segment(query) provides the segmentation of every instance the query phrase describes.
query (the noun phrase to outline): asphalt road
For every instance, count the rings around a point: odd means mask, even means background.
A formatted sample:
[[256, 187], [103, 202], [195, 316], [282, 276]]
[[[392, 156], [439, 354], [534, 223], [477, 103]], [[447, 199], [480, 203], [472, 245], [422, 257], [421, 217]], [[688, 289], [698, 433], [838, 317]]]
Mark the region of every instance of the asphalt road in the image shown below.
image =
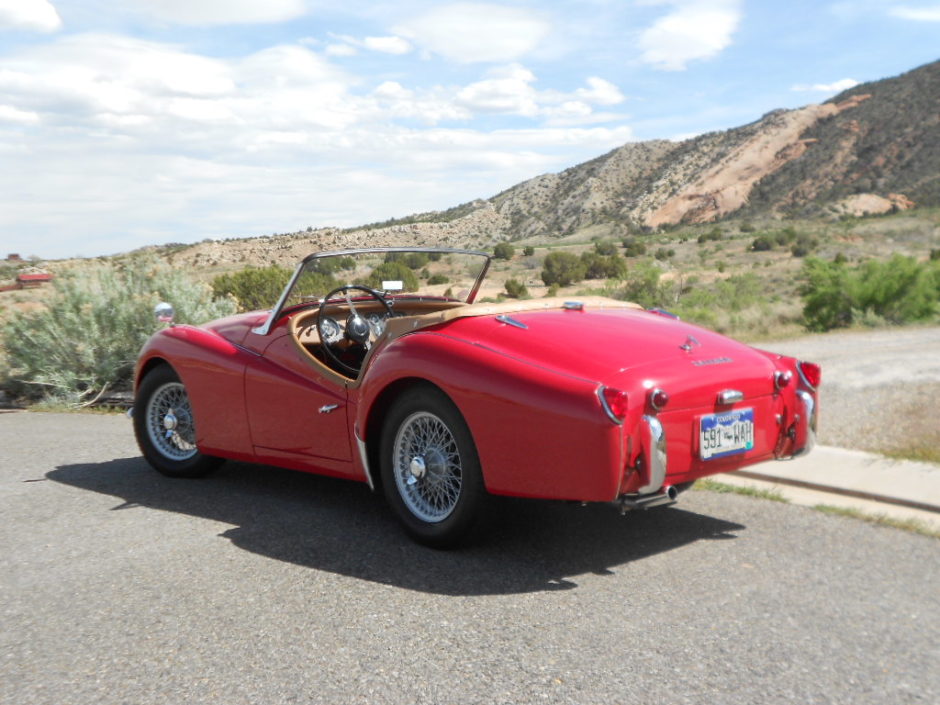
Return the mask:
[[691, 491], [675, 506], [622, 517], [610, 508], [518, 501], [499, 502], [484, 542], [460, 552], [438, 552], [413, 545], [402, 535], [382, 501], [361, 485], [231, 462], [207, 480], [168, 480], [149, 469], [137, 453], [128, 420], [114, 416], [0, 412], [0, 703], [17, 704], [370, 703], [749, 703], [940, 703], [940, 540], [748, 497]]

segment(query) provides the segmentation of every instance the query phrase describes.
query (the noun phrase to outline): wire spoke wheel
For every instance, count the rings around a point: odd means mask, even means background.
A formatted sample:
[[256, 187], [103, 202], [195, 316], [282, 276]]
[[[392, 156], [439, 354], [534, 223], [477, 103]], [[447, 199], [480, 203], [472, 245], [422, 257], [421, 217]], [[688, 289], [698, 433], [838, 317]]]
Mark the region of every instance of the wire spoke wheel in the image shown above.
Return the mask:
[[462, 487], [462, 469], [460, 456], [455, 437], [445, 423], [432, 413], [422, 411], [412, 414], [403, 423], [396, 434], [394, 450], [395, 480], [404, 503], [415, 516], [425, 522], [438, 522], [448, 517], [457, 505]]
[[169, 382], [158, 388], [151, 397], [146, 412], [146, 424], [148, 435], [155, 449], [169, 459], [177, 461], [187, 460], [197, 453], [191, 405], [184, 386], [178, 382]]
[[170, 477], [203, 477], [221, 463], [221, 459], [203, 454], [197, 447], [194, 415], [189, 393], [175, 371], [167, 365], [159, 365], [148, 372], [141, 382], [137, 391], [133, 411], [134, 429], [138, 444], [144, 456], [151, 465], [160, 472]]
[[381, 478], [387, 500], [408, 534], [420, 543], [437, 548], [450, 548], [465, 542], [479, 523], [486, 501], [486, 494], [480, 462], [472, 435], [460, 411], [446, 394], [428, 385], [422, 385], [401, 394], [389, 408], [384, 424], [380, 446]]

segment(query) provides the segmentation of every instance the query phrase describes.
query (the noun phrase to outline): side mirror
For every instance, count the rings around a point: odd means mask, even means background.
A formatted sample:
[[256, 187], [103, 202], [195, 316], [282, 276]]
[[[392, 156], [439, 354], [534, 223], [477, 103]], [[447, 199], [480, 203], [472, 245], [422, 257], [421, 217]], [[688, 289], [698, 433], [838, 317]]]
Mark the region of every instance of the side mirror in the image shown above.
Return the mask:
[[154, 309], [154, 314], [158, 322], [169, 324], [172, 324], [175, 315], [175, 311], [172, 305], [166, 302], [159, 302]]

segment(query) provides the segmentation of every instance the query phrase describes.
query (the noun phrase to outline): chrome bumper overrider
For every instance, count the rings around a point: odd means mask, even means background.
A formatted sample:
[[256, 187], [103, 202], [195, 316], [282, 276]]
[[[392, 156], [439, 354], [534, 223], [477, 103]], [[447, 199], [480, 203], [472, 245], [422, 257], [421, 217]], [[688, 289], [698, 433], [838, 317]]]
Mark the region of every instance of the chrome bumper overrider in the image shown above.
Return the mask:
[[801, 445], [795, 446], [791, 455], [778, 457], [777, 460], [791, 460], [807, 454], [816, 446], [817, 414], [815, 398], [806, 390], [799, 390], [796, 394], [800, 402], [802, 413], [798, 415], [794, 423], [788, 431], [789, 436], [796, 445], [802, 441]]
[[652, 416], [646, 415], [642, 417], [640, 436], [642, 452], [640, 457], [642, 464], [638, 466], [645, 483], [638, 488], [638, 493], [642, 495], [659, 491], [662, 487], [666, 476], [667, 464], [666, 441], [664, 428], [658, 419]]
[[673, 486], [664, 487], [667, 468], [666, 438], [664, 429], [661, 423], [656, 417], [644, 415], [641, 422], [640, 435], [641, 451], [637, 465], [643, 484], [637, 489], [637, 494], [625, 495], [618, 498], [617, 502], [622, 512], [675, 503], [678, 493]]

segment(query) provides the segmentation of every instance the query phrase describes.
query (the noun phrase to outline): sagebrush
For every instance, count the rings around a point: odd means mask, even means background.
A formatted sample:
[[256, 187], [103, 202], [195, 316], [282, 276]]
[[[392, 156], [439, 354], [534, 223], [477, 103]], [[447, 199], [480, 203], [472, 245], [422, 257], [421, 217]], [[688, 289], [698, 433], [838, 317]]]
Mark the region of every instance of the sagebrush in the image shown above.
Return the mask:
[[155, 320], [153, 309], [161, 301], [168, 301], [176, 308], [176, 323], [198, 323], [234, 313], [236, 304], [229, 298], [213, 298], [209, 286], [192, 282], [181, 272], [148, 258], [132, 258], [115, 265], [105, 265], [60, 275], [54, 282], [54, 293], [44, 308], [36, 311], [15, 313], [0, 329], [7, 367], [3, 374], [5, 387], [15, 395], [29, 400], [50, 399], [71, 405], [87, 405], [109, 391], [128, 390], [131, 386], [134, 363], [143, 344], [162, 325]]

